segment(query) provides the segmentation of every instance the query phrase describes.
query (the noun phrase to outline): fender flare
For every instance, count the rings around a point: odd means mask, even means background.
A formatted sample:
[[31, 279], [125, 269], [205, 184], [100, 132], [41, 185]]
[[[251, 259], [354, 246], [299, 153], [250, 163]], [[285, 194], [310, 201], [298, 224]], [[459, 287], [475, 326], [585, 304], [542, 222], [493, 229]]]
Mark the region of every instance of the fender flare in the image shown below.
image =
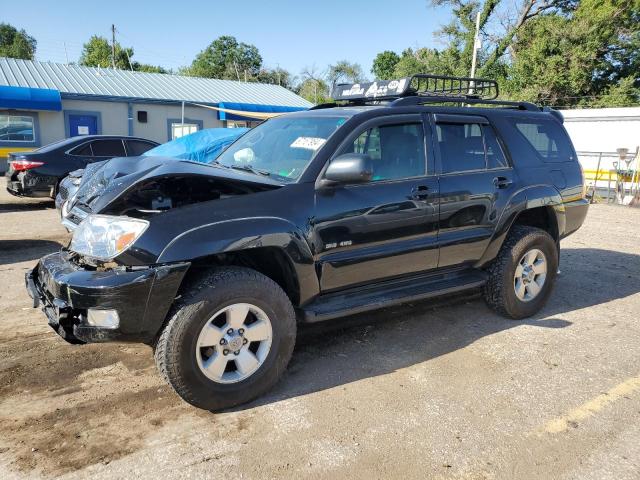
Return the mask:
[[497, 223], [494, 233], [484, 254], [475, 266], [480, 267], [484, 266], [496, 257], [505, 239], [513, 224], [521, 213], [527, 210], [540, 207], [549, 207], [555, 220], [558, 234], [558, 238], [561, 238], [566, 225], [565, 207], [561, 196], [558, 190], [550, 185], [541, 184], [529, 186], [515, 192], [508, 201]]
[[158, 257], [158, 263], [169, 263], [195, 260], [212, 255], [235, 252], [265, 247], [276, 247], [284, 253], [295, 273], [300, 293], [300, 304], [319, 293], [319, 283], [315, 271], [313, 254], [304, 236], [293, 223], [278, 217], [252, 217], [237, 219], [223, 220], [199, 226], [181, 233], [168, 243]]

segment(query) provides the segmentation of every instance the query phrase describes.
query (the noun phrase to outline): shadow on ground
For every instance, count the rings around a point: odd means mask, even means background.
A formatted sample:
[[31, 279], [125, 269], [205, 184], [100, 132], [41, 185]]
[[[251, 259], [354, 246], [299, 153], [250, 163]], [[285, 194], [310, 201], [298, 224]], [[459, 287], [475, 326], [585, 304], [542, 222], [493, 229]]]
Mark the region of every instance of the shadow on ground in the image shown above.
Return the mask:
[[16, 197], [15, 202], [7, 203], [0, 203], [0, 213], [17, 212], [22, 212], [38, 210], [50, 209], [55, 208], [55, 202], [50, 199], [43, 199], [39, 201], [24, 200], [22, 203], [19, 198]]
[[0, 265], [4, 265], [40, 259], [44, 255], [58, 251], [64, 243], [64, 239], [61, 238], [60, 241], [44, 240], [40, 239], [0, 240]]
[[[563, 249], [561, 263], [562, 272], [546, 307], [534, 318], [517, 321], [502, 318], [487, 308], [477, 291], [467, 295], [440, 299], [437, 303], [423, 302], [335, 320], [331, 324], [308, 327], [301, 330], [294, 355], [285, 378], [271, 393], [242, 409], [311, 393], [395, 371], [461, 349], [481, 338], [501, 331], [526, 325], [544, 328], [568, 328], [573, 324], [561, 318], [565, 313], [602, 304], [640, 292], [640, 255], [605, 250], [587, 249]], [[603, 281], [612, 288], [603, 289], [593, 282], [593, 275], [599, 275], [599, 286]]]

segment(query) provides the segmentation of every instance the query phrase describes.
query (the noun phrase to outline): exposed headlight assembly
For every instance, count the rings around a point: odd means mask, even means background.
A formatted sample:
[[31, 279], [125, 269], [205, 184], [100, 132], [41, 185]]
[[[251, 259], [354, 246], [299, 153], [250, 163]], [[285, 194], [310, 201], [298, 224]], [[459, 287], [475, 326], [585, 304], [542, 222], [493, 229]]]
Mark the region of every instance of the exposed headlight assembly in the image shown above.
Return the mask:
[[126, 217], [93, 214], [86, 217], [74, 232], [70, 248], [74, 252], [97, 260], [108, 261], [127, 250], [145, 231], [149, 225], [148, 221]]

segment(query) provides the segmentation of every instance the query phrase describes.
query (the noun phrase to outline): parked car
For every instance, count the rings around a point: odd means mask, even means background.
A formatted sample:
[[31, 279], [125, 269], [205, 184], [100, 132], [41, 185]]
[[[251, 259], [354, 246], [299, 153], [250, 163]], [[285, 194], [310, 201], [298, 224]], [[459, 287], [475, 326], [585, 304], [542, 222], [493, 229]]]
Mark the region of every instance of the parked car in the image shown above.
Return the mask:
[[86, 135], [73, 137], [49, 144], [33, 151], [25, 152], [10, 153], [8, 158], [7, 185], [8, 192], [16, 196], [37, 197], [56, 197], [61, 180], [71, 172], [80, 168], [85, 168], [87, 164], [115, 157], [137, 156], [158, 145], [157, 142], [134, 137], [99, 135]]
[[293, 352], [298, 325], [479, 288], [487, 304], [506, 318], [519, 319], [535, 315], [550, 297], [558, 269], [560, 241], [581, 227], [588, 209], [581, 167], [558, 112], [528, 103], [497, 101], [497, 83], [488, 80], [419, 75], [401, 80], [337, 86], [333, 96], [338, 102], [268, 120], [239, 138], [210, 165], [190, 162], [165, 162], [152, 156], [144, 166], [116, 158], [94, 174], [90, 193], [78, 195], [76, 206], [85, 215], [68, 248], [44, 257], [26, 276], [27, 288], [36, 305], [41, 304], [50, 324], [58, 334], [71, 343], [118, 341], [143, 342], [153, 346], [160, 374], [186, 402], [208, 410], [223, 409], [252, 400], [272, 387], [285, 369]]
[[[170, 157], [170, 159], [190, 160], [205, 163], [209, 163], [215, 159], [223, 149], [234, 141], [248, 130], [247, 128], [216, 128], [198, 131], [152, 148], [138, 157], [131, 158], [130, 161], [140, 161], [152, 156]], [[72, 172], [61, 181], [55, 203], [57, 208], [61, 213], [63, 223], [68, 230], [72, 230], [76, 224], [66, 221], [72, 206], [73, 201], [66, 203], [68, 199], [73, 198], [78, 190], [106, 161], [92, 163], [85, 169], [79, 169]]]

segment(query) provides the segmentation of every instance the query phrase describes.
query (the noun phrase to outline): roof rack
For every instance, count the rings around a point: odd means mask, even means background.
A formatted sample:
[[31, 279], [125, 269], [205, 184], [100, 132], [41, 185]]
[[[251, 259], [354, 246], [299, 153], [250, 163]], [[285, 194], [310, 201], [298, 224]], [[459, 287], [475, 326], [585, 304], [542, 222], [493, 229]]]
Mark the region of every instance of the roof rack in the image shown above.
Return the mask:
[[[372, 102], [391, 101], [390, 106], [399, 106], [418, 105], [432, 103], [450, 103], [495, 105], [534, 111], [539, 111], [539, 107], [531, 103], [496, 100], [499, 94], [498, 82], [489, 79], [426, 74], [417, 74], [410, 77], [406, 77], [396, 80], [389, 80], [350, 84], [339, 84], [334, 87], [331, 97], [338, 102], [345, 102], [352, 105], [364, 105]], [[313, 108], [328, 108], [336, 104], [324, 104]]]
[[395, 80], [379, 80], [372, 82], [348, 84], [337, 84], [332, 91], [332, 98], [337, 101], [374, 101], [396, 99], [401, 97], [422, 95], [431, 96], [435, 95], [442, 96], [464, 96], [489, 100], [497, 98], [499, 92], [497, 81], [479, 78], [449, 76], [425, 74], [417, 74], [410, 77], [406, 77]]
[[536, 111], [540, 111], [539, 107], [533, 103], [521, 101], [492, 100], [482, 99], [465, 96], [415, 96], [399, 98], [393, 101], [388, 106], [394, 107], [440, 103], [456, 103], [472, 105], [473, 104], [504, 106], [521, 110]]

